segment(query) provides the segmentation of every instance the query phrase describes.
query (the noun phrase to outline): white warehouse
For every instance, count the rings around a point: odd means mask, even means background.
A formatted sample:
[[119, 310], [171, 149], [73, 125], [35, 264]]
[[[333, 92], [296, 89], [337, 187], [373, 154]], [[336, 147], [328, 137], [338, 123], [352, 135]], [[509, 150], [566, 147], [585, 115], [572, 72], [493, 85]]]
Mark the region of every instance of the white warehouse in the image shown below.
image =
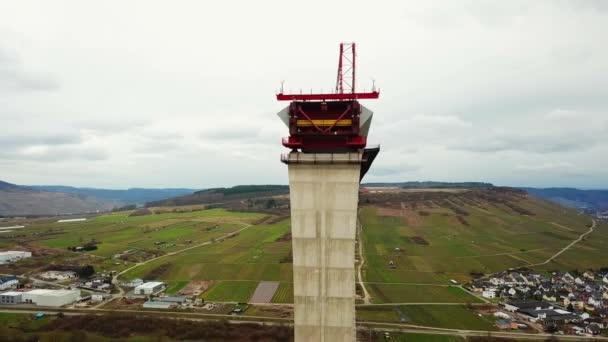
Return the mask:
[[0, 304], [18, 304], [21, 302], [22, 298], [22, 292], [21, 292], [7, 291], [9, 292], [0, 293]]
[[134, 288], [134, 294], [139, 295], [146, 295], [155, 293], [164, 289], [164, 285], [166, 285], [162, 282], [147, 282], [143, 284], [138, 286]]
[[28, 258], [32, 256], [31, 252], [23, 251], [2, 251], [4, 252], [0, 252], [0, 264], [4, 264], [10, 262], [16, 261], [24, 258]]
[[39, 306], [46, 306], [57, 307], [65, 305], [70, 304], [78, 300], [80, 296], [80, 290], [59, 290], [41, 289], [37, 289], [28, 292], [24, 292], [22, 296], [22, 302], [35, 304]]

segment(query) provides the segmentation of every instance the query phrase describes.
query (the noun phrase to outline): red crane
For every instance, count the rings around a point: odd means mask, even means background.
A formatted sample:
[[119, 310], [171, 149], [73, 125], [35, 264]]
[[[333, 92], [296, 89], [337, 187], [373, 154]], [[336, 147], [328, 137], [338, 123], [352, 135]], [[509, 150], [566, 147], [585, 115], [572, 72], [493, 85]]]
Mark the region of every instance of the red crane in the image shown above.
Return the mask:
[[357, 92], [355, 87], [356, 81], [356, 54], [355, 43], [341, 43], [335, 93], [285, 94], [281, 91], [277, 96], [278, 101], [291, 101], [290, 105], [278, 114], [289, 128], [291, 136], [283, 139], [283, 145], [294, 150], [300, 149], [304, 152], [340, 152], [361, 150], [366, 146], [369, 127], [371, 123], [372, 112], [359, 103], [359, 99], [375, 99], [379, 98], [379, 93], [375, 88], [370, 92]]

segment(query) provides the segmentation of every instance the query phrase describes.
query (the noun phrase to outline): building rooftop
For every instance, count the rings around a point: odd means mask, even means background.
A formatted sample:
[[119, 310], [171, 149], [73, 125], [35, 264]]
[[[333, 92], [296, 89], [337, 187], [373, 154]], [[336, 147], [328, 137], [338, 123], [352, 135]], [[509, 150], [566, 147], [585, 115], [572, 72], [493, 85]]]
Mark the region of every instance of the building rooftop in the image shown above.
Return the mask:
[[67, 290], [59, 289], [61, 290], [43, 289], [36, 289], [24, 293], [39, 295], [60, 296], [73, 293], [79, 290]]
[[0, 251], [0, 255], [11, 255], [17, 253], [30, 253], [26, 251]]
[[553, 307], [553, 305], [549, 303], [541, 301], [517, 301], [508, 303], [510, 305], [519, 308], [520, 310], [525, 309], [534, 309], [538, 308], [545, 309], [552, 307]]
[[151, 289], [153, 288], [165, 284], [162, 282], [147, 282], [143, 284], [138, 286], [137, 288], [140, 289], [150, 288]]
[[20, 295], [24, 292], [11, 291], [7, 291], [9, 292], [0, 293], [0, 295], [5, 296], [15, 296]]

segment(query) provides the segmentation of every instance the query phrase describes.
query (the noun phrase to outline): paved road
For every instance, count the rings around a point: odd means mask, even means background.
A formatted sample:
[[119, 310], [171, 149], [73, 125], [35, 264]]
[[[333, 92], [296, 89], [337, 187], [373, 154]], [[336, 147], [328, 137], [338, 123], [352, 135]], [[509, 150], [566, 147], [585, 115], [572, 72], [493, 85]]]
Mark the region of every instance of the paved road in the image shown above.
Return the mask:
[[[138, 310], [113, 309], [77, 310], [45, 308], [33, 309], [10, 309], [0, 308], [0, 312], [25, 313], [40, 313], [53, 314], [61, 312], [67, 315], [85, 315], [93, 313], [97, 314], [126, 313], [137, 313], [141, 315], [158, 316], [170, 319], [183, 319], [199, 321], [205, 321], [223, 319], [228, 319], [228, 322], [233, 324], [250, 323], [262, 325], [293, 325], [292, 319], [286, 318], [272, 318], [259, 316], [211, 314], [149, 310], [144, 311]], [[531, 334], [515, 332], [492, 332], [476, 330], [448, 329], [408, 324], [357, 321], [358, 330], [367, 331], [371, 330], [381, 332], [408, 332], [433, 335], [466, 336], [483, 336], [502, 337], [529, 340], [539, 340], [543, 341], [554, 335], [546, 334]], [[584, 337], [568, 335], [559, 335], [558, 338], [563, 341], [588, 341], [593, 340], [604, 341], [608, 341], [608, 337]]]
[[537, 266], [545, 265], [547, 264], [553, 260], [573, 246], [577, 243], [581, 241], [584, 237], [593, 232], [597, 224], [596, 220], [592, 218], [592, 225], [588, 231], [580, 235], [578, 239], [575, 240], [561, 250], [559, 251], [543, 262], [529, 265], [526, 267]]

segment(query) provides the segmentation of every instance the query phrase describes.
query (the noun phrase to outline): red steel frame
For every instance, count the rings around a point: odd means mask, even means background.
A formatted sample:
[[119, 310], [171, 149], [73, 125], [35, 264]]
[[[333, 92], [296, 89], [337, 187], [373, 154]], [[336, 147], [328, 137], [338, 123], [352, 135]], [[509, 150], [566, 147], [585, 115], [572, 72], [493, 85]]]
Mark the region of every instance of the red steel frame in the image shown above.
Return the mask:
[[[338, 151], [355, 151], [365, 148], [368, 139], [360, 133], [360, 121], [361, 107], [357, 101], [361, 99], [379, 99], [379, 93], [375, 88], [370, 92], [357, 93], [355, 88], [356, 82], [356, 52], [355, 43], [341, 43], [337, 77], [336, 82], [335, 93], [285, 94], [281, 91], [277, 96], [278, 101], [291, 101], [289, 108], [289, 120], [290, 136], [283, 139], [282, 144], [286, 147], [293, 149], [301, 149], [306, 152], [319, 151], [327, 152]], [[306, 124], [299, 124], [302, 120]]]

